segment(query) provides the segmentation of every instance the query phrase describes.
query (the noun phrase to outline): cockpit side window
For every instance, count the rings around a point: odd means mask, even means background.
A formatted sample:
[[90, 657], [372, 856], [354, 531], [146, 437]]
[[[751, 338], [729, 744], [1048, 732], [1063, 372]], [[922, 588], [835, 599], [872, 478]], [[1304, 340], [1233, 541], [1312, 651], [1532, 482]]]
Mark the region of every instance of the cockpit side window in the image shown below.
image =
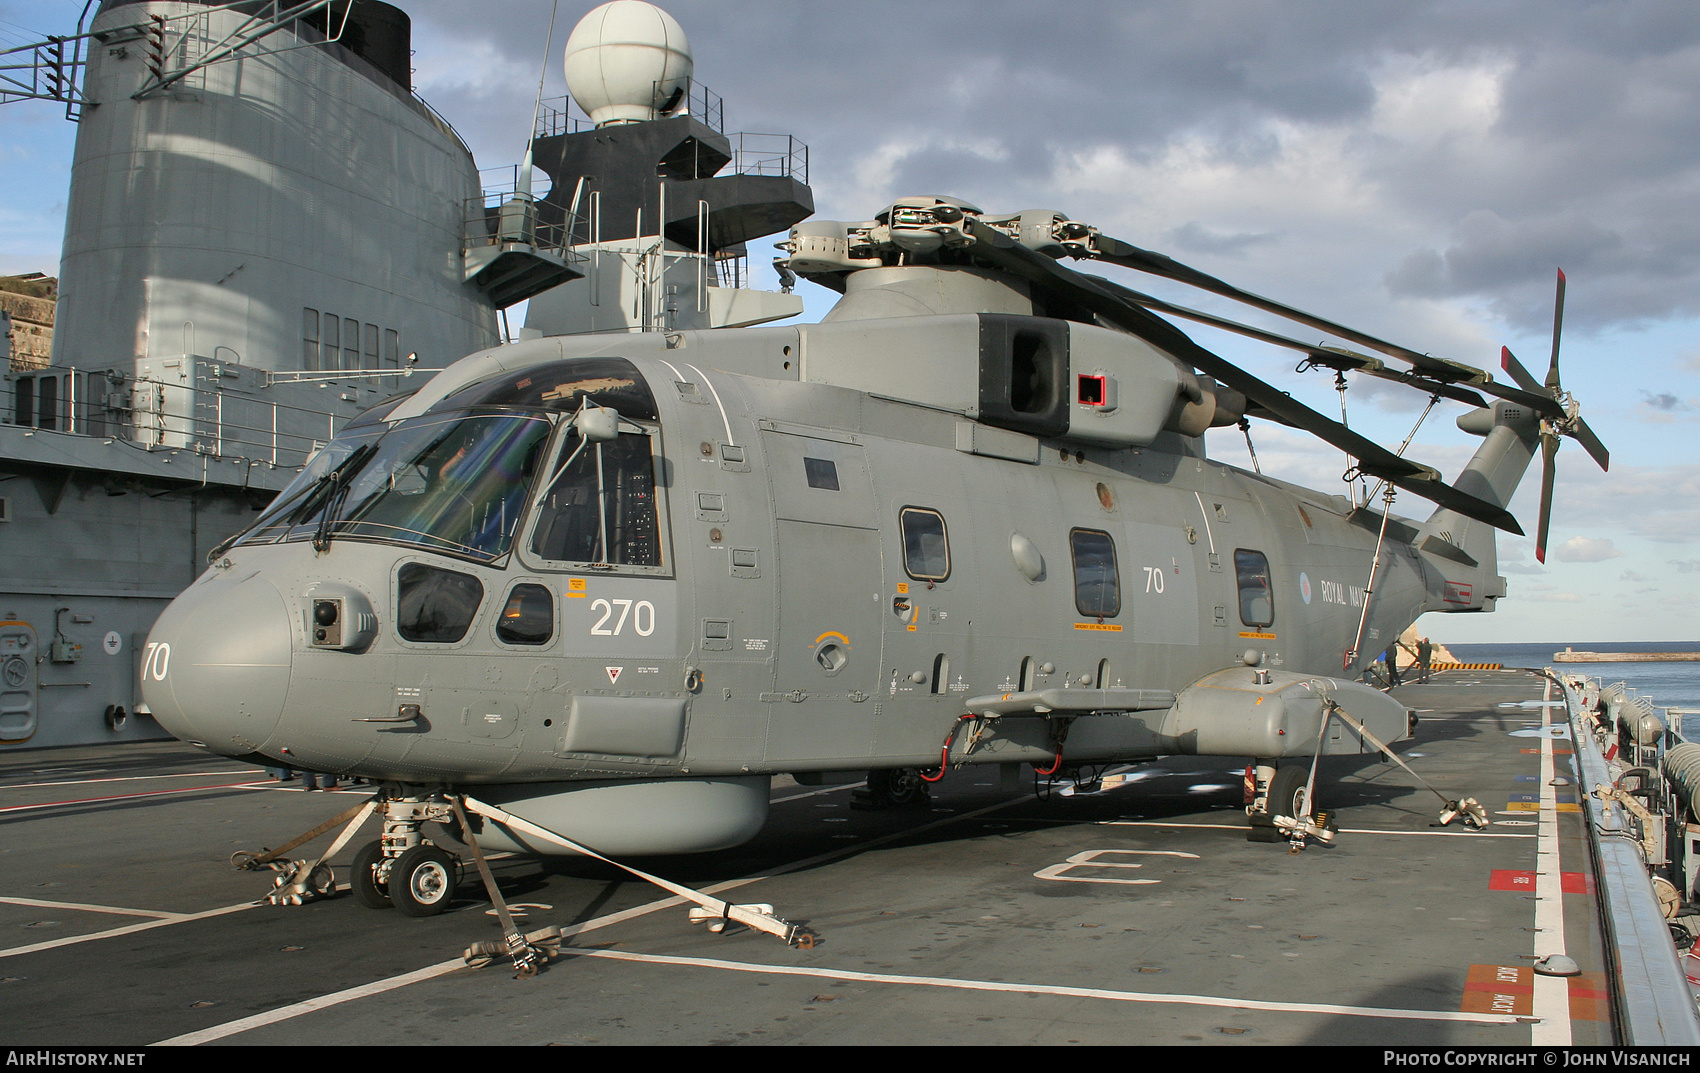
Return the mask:
[[622, 432], [614, 441], [583, 443], [574, 433], [567, 436], [551, 469], [554, 479], [537, 508], [528, 546], [531, 554], [550, 563], [659, 569], [664, 565], [651, 438], [647, 433]]
[[511, 589], [496, 626], [497, 639], [509, 644], [539, 646], [547, 644], [554, 635], [554, 605], [550, 590], [540, 584], [520, 583]]
[[474, 576], [417, 562], [402, 564], [397, 573], [397, 632], [405, 640], [423, 643], [456, 643], [462, 639], [471, 625], [483, 596], [483, 584]]
[[1270, 569], [1267, 557], [1260, 551], [1239, 549], [1235, 551], [1235, 558], [1240, 616], [1243, 624], [1249, 627], [1260, 628], [1272, 625], [1274, 615]]

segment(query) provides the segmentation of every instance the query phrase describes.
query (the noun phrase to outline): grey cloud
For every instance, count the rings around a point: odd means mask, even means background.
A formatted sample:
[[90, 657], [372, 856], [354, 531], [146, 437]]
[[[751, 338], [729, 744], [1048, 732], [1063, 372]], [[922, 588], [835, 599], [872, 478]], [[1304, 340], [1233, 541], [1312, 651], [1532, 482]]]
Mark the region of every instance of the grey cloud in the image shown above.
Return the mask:
[[1269, 244], [1277, 240], [1271, 232], [1251, 233], [1247, 232], [1229, 233], [1219, 232], [1206, 227], [1195, 221], [1190, 221], [1184, 225], [1169, 232], [1168, 239], [1176, 248], [1190, 252], [1212, 253], [1233, 255], [1241, 253], [1249, 247]]

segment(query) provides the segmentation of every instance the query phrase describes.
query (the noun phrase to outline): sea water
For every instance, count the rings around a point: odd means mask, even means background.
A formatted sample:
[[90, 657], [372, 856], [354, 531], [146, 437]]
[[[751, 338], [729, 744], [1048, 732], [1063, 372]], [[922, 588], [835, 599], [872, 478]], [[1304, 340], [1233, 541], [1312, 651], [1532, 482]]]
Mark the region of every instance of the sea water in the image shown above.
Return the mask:
[[1621, 681], [1634, 688], [1639, 695], [1648, 698], [1656, 709], [1677, 708], [1694, 712], [1671, 722], [1678, 723], [1684, 738], [1700, 742], [1700, 662], [1553, 663], [1554, 654], [1567, 648], [1591, 652], [1700, 652], [1700, 641], [1642, 642], [1566, 641], [1553, 643], [1485, 644], [1450, 644], [1446, 646], [1461, 663], [1498, 662], [1507, 667], [1552, 668], [1557, 672], [1588, 675], [1607, 685]]

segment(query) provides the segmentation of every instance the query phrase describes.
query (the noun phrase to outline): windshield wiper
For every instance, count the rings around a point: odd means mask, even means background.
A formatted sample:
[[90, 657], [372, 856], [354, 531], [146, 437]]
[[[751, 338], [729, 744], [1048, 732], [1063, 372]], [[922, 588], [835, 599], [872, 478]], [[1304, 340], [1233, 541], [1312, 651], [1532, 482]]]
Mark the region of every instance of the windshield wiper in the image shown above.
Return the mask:
[[[353, 479], [365, 462], [376, 450], [377, 443], [368, 443], [358, 448], [345, 460], [322, 478], [310, 497], [315, 503], [321, 494], [325, 505], [314, 534], [312, 544], [316, 552], [322, 553], [329, 548], [336, 516], [345, 501]], [[312, 513], [312, 504], [308, 503], [293, 516], [291, 522], [299, 522]]]

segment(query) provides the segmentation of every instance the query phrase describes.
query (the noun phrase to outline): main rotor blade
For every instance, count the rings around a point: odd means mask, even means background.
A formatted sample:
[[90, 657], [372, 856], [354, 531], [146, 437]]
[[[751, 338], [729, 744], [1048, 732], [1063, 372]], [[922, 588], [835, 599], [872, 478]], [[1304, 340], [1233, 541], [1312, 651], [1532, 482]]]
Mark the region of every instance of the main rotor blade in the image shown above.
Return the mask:
[[1558, 435], [1544, 432], [1541, 437], [1543, 461], [1541, 499], [1536, 544], [1537, 561], [1544, 564], [1549, 530], [1556, 466], [1555, 457], [1561, 441]]
[[1409, 363], [1424, 375], [1437, 380], [1480, 384], [1488, 379], [1488, 373], [1475, 367], [1420, 353], [1241, 289], [1159, 253], [1145, 250], [1109, 236], [1099, 235], [1095, 240], [1099, 260], [1183, 282], [1349, 340]]
[[1353, 371], [1416, 387], [1424, 391], [1484, 409], [1488, 404], [1480, 395], [1472, 391], [1428, 378], [1414, 370], [1402, 373], [1388, 369], [1376, 359], [1351, 356], [1329, 348], [1307, 343], [1251, 326], [1164, 301], [1104, 280], [1117, 293], [1145, 308], [1191, 320], [1277, 346], [1306, 353], [1314, 363], [1345, 371]]
[[973, 253], [1018, 277], [1067, 296], [1095, 314], [1158, 347], [1240, 393], [1293, 426], [1308, 431], [1357, 459], [1358, 469], [1454, 511], [1518, 535], [1524, 533], [1513, 516], [1500, 507], [1443, 483], [1434, 469], [1403, 458], [1326, 417], [1191, 340], [1175, 326], [1116, 293], [1115, 284], [1068, 269], [1051, 258], [1026, 247], [977, 220], [969, 220], [969, 233], [978, 241]]
[[1555, 393], [1560, 388], [1559, 367], [1559, 353], [1566, 284], [1566, 278], [1561, 267], [1557, 273], [1557, 279], [1551, 354], [1549, 369], [1544, 386]]

